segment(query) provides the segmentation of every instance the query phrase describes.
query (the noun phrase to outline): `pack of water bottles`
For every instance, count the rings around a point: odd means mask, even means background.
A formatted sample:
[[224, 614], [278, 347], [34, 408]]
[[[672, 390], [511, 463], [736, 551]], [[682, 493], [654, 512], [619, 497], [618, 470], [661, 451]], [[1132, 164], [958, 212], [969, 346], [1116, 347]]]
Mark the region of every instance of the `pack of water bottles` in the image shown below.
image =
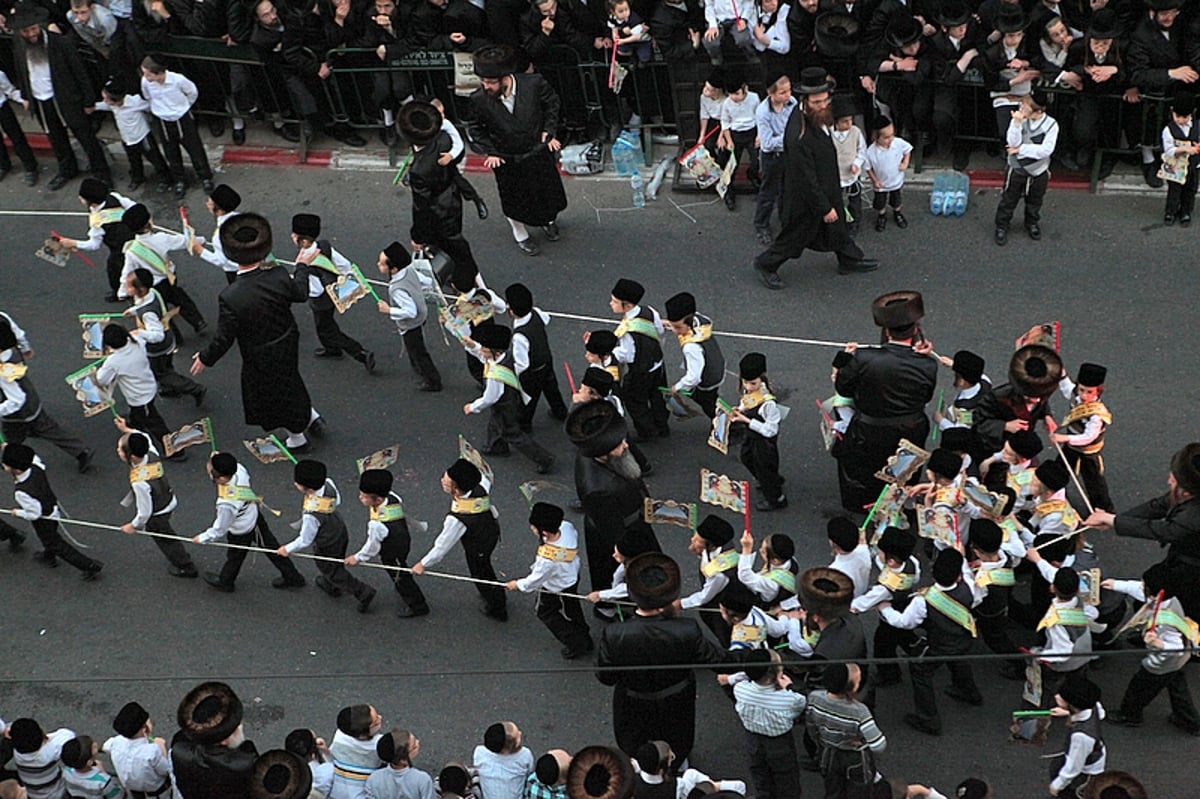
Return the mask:
[[962, 216], [967, 208], [970, 190], [970, 178], [965, 172], [937, 172], [934, 177], [934, 184], [930, 202], [930, 212], [936, 216]]
[[629, 177], [636, 171], [642, 159], [642, 145], [640, 133], [636, 130], [623, 130], [611, 146], [611, 154], [614, 168], [619, 176]]

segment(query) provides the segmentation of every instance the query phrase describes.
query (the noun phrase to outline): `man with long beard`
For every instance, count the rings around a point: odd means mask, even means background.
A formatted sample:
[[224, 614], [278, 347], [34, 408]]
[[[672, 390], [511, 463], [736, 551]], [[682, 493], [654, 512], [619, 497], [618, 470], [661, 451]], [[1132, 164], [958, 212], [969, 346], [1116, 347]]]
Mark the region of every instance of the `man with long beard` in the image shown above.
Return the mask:
[[849, 235], [842, 198], [836, 149], [829, 132], [834, 128], [830, 102], [835, 83], [821, 67], [804, 68], [792, 93], [803, 96], [801, 113], [791, 113], [784, 136], [784, 176], [781, 209], [782, 230], [771, 246], [754, 259], [753, 265], [763, 283], [771, 290], [783, 289], [784, 284], [778, 274], [779, 267], [787, 260], [800, 257], [805, 249], [836, 252], [838, 260], [838, 274], [872, 271], [878, 267], [878, 261], [866, 258]]
[[[574, 407], [565, 423], [567, 435], [576, 446], [575, 483], [585, 517], [584, 535], [592, 592], [611, 588], [616, 564], [612, 556], [617, 541], [628, 532], [635, 531], [654, 543], [654, 551], [661, 551], [651, 526], [644, 521], [644, 500], [649, 495], [642, 478], [642, 471], [626, 442], [627, 429], [623, 418], [614, 406], [605, 400], [597, 400]], [[617, 617], [612, 604], [601, 603], [596, 606], [595, 615], [602, 620], [611, 621]]]

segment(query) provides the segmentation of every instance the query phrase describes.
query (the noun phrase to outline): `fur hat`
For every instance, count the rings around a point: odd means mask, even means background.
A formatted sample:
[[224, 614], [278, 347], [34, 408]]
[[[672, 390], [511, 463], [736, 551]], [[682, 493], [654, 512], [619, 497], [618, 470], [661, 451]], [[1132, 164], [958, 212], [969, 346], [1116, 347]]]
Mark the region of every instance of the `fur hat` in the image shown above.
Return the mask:
[[553, 533], [559, 530], [564, 518], [564, 513], [561, 507], [546, 502], [537, 502], [531, 507], [528, 522], [541, 532]]
[[984, 358], [968, 350], [959, 350], [954, 354], [952, 368], [954, 372], [968, 382], [974, 384], [979, 382], [982, 377], [985, 365]]
[[4, 466], [23, 472], [31, 467], [34, 461], [35, 454], [33, 449], [24, 444], [9, 443], [3, 448], [2, 462]]
[[495, 352], [506, 352], [512, 342], [512, 331], [506, 327], [492, 322], [478, 325], [474, 329], [471, 335], [472, 339], [481, 346]]
[[226, 220], [220, 227], [219, 236], [223, 251], [230, 260], [240, 265], [248, 265], [260, 262], [270, 254], [273, 243], [271, 227], [269, 221], [264, 217], [255, 213], [241, 213]]
[[317, 490], [323, 487], [327, 478], [327, 468], [322, 462], [309, 459], [305, 459], [297, 462], [294, 467], [294, 482], [309, 489]]
[[826, 58], [851, 58], [857, 53], [861, 36], [861, 25], [857, 17], [843, 11], [832, 10], [819, 14], [814, 23], [814, 41], [818, 53]]
[[475, 74], [479, 77], [492, 79], [499, 78], [513, 73], [516, 69], [517, 56], [513, 48], [507, 45], [490, 45], [481, 48], [473, 53], [473, 62]]
[[229, 212], [237, 209], [241, 202], [241, 196], [232, 188], [226, 184], [218, 184], [209, 195], [214, 205], [224, 211]]
[[584, 372], [582, 379], [582, 385], [587, 386], [591, 388], [603, 397], [607, 397], [611, 392], [616, 381], [608, 370], [601, 368], [589, 367]]
[[1064, 373], [1062, 361], [1058, 354], [1052, 349], [1041, 345], [1031, 344], [1022, 347], [1015, 351], [1010, 361], [1009, 372], [1009, 380], [1018, 391], [1026, 397], [1037, 398], [1049, 397], [1055, 392]]
[[893, 526], [889, 526], [884, 529], [877, 543], [877, 548], [888, 557], [901, 561], [907, 560], [912, 554], [915, 548], [915, 540], [913, 535], [909, 532]]
[[398, 270], [407, 266], [411, 263], [412, 257], [410, 252], [399, 241], [393, 241], [382, 251], [389, 265]]
[[896, 51], [921, 40], [923, 33], [923, 29], [921, 23], [908, 13], [899, 13], [894, 15], [886, 30], [885, 36], [888, 45]]
[[[1085, 387], [1096, 387], [1103, 386], [1105, 382], [1107, 374], [1107, 370], [1104, 366], [1097, 364], [1088, 362], [1080, 363], [1076, 381], [1077, 385]], [[1194, 99], [1192, 103], [1194, 109]]]
[[391, 472], [385, 469], [367, 469], [360, 475], [359, 486], [359, 492], [379, 497], [387, 497], [394, 483], [394, 478]]
[[138, 203], [125, 210], [121, 218], [122, 222], [132, 231], [136, 233], [140, 232], [146, 228], [150, 221], [151, 215], [148, 208], [144, 204]]
[[1186, 445], [1174, 455], [1171, 462], [1170, 471], [1179, 487], [1195, 496], [1200, 496], [1200, 442], [1193, 442]]
[[1102, 693], [1100, 687], [1088, 679], [1077, 674], [1069, 674], [1061, 683], [1057, 692], [1068, 705], [1080, 710], [1092, 709], [1101, 699]]
[[639, 555], [626, 563], [626, 581], [630, 598], [634, 600], [640, 609], [659, 609], [671, 604], [679, 596], [681, 580], [679, 565], [670, 557], [657, 551]]
[[575, 754], [567, 771], [566, 782], [566, 791], [569, 799], [629, 799], [633, 794], [635, 782], [632, 766], [627, 755], [615, 748], [600, 746], [588, 746]]
[[98, 204], [103, 202], [107, 197], [110, 191], [109, 186], [102, 181], [92, 177], [83, 178], [78, 192], [80, 197], [92, 204]]
[[605, 356], [611, 354], [618, 344], [618, 340], [613, 331], [606, 329], [591, 331], [585, 346], [586, 351], [593, 354]]
[[1039, 435], [1032, 430], [1020, 430], [1005, 434], [1005, 441], [1016, 454], [1023, 459], [1031, 459], [1037, 456], [1043, 449], [1044, 445]]
[[597, 400], [581, 404], [571, 410], [565, 422], [566, 433], [579, 452], [586, 457], [600, 457], [608, 454], [618, 447], [627, 435], [626, 423], [614, 406], [605, 400]]
[[815, 613], [826, 619], [831, 619], [843, 616], [849, 611], [854, 589], [852, 579], [842, 572], [828, 567], [815, 567], [807, 570], [800, 574], [797, 586], [803, 607], [810, 613]]
[[620, 301], [636, 305], [640, 302], [646, 292], [644, 288], [639, 282], [624, 278], [620, 278], [616, 282], [611, 292], [612, 296]]
[[293, 234], [310, 239], [315, 239], [320, 235], [321, 227], [321, 217], [315, 214], [303, 213], [293, 215], [291, 225]]
[[696, 533], [711, 546], [715, 547], [724, 545], [734, 539], [734, 529], [730, 523], [724, 519], [709, 513], [696, 528]]
[[1064, 489], [1070, 481], [1069, 467], [1060, 459], [1056, 458], [1039, 464], [1035, 471], [1038, 481], [1050, 491], [1058, 491]]
[[297, 755], [284, 749], [275, 749], [263, 753], [254, 763], [249, 786], [249, 799], [307, 799], [312, 789], [312, 773], [306, 762]]
[[135, 737], [149, 719], [149, 714], [139, 703], [131, 701], [124, 705], [113, 720], [112, 725], [113, 730], [123, 737], [130, 738]]
[[767, 363], [765, 355], [755, 352], [744, 355], [739, 362], [739, 375], [742, 380], [752, 380], [760, 378], [767, 372]]
[[917, 291], [904, 290], [886, 293], [876, 298], [872, 303], [872, 314], [874, 323], [881, 328], [894, 329], [904, 328], [919, 322], [925, 315], [922, 295]]
[[415, 101], [403, 104], [397, 115], [396, 125], [400, 133], [410, 143], [417, 146], [424, 146], [434, 141], [438, 136], [441, 130], [443, 119], [441, 112], [432, 103]]
[[669, 322], [684, 322], [688, 317], [696, 313], [696, 302], [694, 296], [687, 292], [681, 292], [669, 298], [664, 304], [665, 317]]
[[460, 491], [467, 492], [479, 485], [482, 479], [482, 474], [474, 464], [464, 458], [459, 458], [446, 470], [446, 474]]
[[230, 686], [224, 683], [212, 681], [200, 684], [187, 693], [177, 709], [177, 724], [190, 738], [199, 743], [218, 743], [230, 737], [243, 721], [243, 705]]
[[1088, 781], [1080, 795], [1084, 799], [1147, 799], [1147, 793], [1141, 783], [1132, 775], [1127, 772], [1114, 770], [1108, 770], [1092, 777]]

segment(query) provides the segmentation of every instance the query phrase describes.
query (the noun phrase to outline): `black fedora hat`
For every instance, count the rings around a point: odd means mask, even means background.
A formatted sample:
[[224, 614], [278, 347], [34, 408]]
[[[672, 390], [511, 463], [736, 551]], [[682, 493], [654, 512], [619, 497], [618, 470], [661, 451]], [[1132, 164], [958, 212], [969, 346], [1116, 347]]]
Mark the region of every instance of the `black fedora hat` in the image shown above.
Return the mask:
[[808, 95], [833, 92], [836, 87], [836, 80], [825, 71], [824, 67], [806, 67], [801, 71], [798, 81], [793, 86], [793, 94]]
[[948, 28], [959, 26], [969, 22], [972, 14], [971, 9], [963, 0], [946, 0], [937, 15], [938, 23]]
[[885, 35], [888, 45], [895, 50], [899, 50], [920, 40], [923, 34], [923, 28], [920, 22], [910, 15], [906, 14], [896, 14], [888, 25]]
[[1086, 34], [1090, 39], [1114, 39], [1120, 37], [1121, 31], [1118, 16], [1112, 8], [1104, 7], [1094, 11], [1089, 22]]
[[1001, 7], [995, 22], [997, 30], [1004, 35], [1024, 31], [1030, 21], [1019, 5], [1004, 3]]
[[45, 25], [51, 20], [48, 10], [35, 2], [27, 1], [17, 5], [8, 22], [10, 29], [16, 31], [36, 25]]

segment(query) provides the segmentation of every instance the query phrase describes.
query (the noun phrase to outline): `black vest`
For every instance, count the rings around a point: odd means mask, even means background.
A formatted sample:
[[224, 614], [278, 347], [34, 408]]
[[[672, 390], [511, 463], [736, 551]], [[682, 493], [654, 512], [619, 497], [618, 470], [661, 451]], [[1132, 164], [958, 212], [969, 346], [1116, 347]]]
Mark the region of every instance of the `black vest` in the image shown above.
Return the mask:
[[528, 321], [513, 332], [525, 335], [529, 343], [529, 371], [535, 371], [541, 368], [552, 365], [553, 359], [544, 323], [537, 310], [535, 309], [530, 312]]
[[144, 305], [137, 308], [135, 314], [140, 328], [145, 329], [144, 316], [148, 314], [153, 314], [157, 316], [164, 329], [164, 339], [160, 342], [146, 344], [146, 352], [148, 357], [158, 357], [169, 355], [175, 351], [175, 336], [169, 325], [169, 321], [165, 318], [167, 310], [166, 304], [157, 289], [151, 288], [149, 294], [152, 300]]
[[715, 389], [719, 387], [725, 377], [725, 359], [715, 338], [711, 336], [700, 344], [704, 355], [704, 366], [702, 370], [700, 383], [698, 389]]
[[[650, 372], [656, 363], [662, 363], [663, 354], [660, 341], [650, 336], [631, 331], [630, 334], [635, 347], [635, 356], [629, 371], [645, 374]], [[636, 316], [654, 325], [654, 314], [646, 307], [642, 307]]]
[[[314, 551], [318, 554], [337, 551], [344, 552], [348, 542], [348, 532], [344, 522], [336, 509], [327, 513], [307, 511], [318, 520], [319, 526], [313, 542]], [[325, 497], [337, 497], [336, 487], [328, 478], [325, 483]]]
[[[164, 472], [163, 476], [146, 481], [150, 488], [152, 504], [151, 515], [157, 515], [165, 509], [171, 502], [173, 495], [170, 485]], [[150, 451], [146, 456], [142, 465], [147, 466], [160, 461], [159, 457]]]
[[[101, 226], [103, 233], [103, 242], [110, 251], [116, 253], [121, 252], [125, 244], [134, 238], [134, 234], [123, 221], [118, 220]], [[117, 208], [122, 208], [121, 204], [113, 194], [109, 194], [100, 206], [101, 210]]]
[[16, 489], [38, 501], [41, 505], [41, 515], [46, 516], [51, 515], [57, 505], [57, 499], [42, 468], [34, 464], [29, 470], [29, 475], [25, 480], [17, 485]]
[[[41, 411], [40, 399], [26, 371], [26, 375], [15, 381], [19, 387], [26, 395], [25, 403], [17, 410], [4, 417], [9, 422], [29, 422], [35, 419]], [[24, 364], [24, 358], [18, 347], [14, 345], [2, 359], [3, 363]], [[4, 396], [0, 389], [0, 399]]]
[[647, 783], [640, 772], [636, 773], [633, 795], [634, 799], [676, 799], [676, 778], [664, 776], [662, 783]]
[[[399, 553], [406, 553], [411, 545], [410, 536], [406, 518], [401, 518], [386, 522], [381, 522], [388, 530], [387, 537], [382, 540], [380, 551], [380, 558], [385, 561], [398, 559]], [[401, 498], [395, 492], [390, 492], [381, 508], [389, 506], [402, 504]]]
[[907, 589], [902, 590], [892, 591], [892, 596], [891, 603], [894, 610], [902, 613], [910, 603], [915, 589], [915, 582], [918, 571], [918, 564], [914, 556], [910, 556], [905, 562], [901, 570], [902, 573], [913, 578], [914, 582], [913, 586]]
[[[927, 600], [927, 614], [923, 626], [927, 634], [931, 655], [939, 652], [956, 653], [969, 649], [973, 638], [968, 630], [939, 611]], [[972, 607], [973, 595], [970, 588], [965, 581], [960, 581], [954, 588], [945, 593], [968, 610]]]

